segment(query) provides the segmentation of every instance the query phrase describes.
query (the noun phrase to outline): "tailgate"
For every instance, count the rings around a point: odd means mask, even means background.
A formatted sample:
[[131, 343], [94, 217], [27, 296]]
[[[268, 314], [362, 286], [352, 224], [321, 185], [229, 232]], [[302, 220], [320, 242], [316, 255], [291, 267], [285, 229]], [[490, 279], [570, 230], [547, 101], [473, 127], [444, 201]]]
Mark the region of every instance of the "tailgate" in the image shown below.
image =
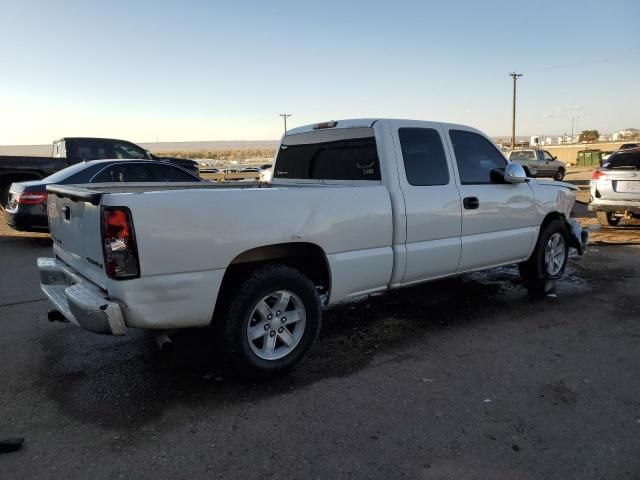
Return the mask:
[[54, 242], [54, 254], [80, 274], [106, 290], [106, 278], [104, 267], [104, 260], [101, 239], [101, 228], [100, 201], [101, 195], [83, 190], [57, 186], [48, 186], [49, 196], [47, 206], [51, 236]]

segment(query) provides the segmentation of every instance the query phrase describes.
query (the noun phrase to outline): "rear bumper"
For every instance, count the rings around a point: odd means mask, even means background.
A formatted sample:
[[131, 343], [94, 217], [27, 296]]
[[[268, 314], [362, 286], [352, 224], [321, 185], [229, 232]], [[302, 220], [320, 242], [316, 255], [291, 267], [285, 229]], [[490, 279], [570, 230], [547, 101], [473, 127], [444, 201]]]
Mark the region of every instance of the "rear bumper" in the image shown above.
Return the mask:
[[48, 221], [46, 213], [34, 212], [30, 209], [29, 211], [24, 211], [18, 210], [14, 211], [10, 210], [5, 210], [6, 221], [9, 226], [20, 231], [48, 232]]
[[52, 258], [42, 257], [37, 259], [37, 264], [40, 274], [40, 285], [42, 290], [54, 306], [67, 320], [84, 329], [95, 333], [115, 335], [126, 335], [126, 327], [120, 305], [107, 299], [107, 292], [78, 274], [62, 261]]
[[626, 200], [610, 200], [598, 198], [594, 198], [588, 205], [588, 210], [593, 211], [618, 212], [623, 212], [628, 211], [636, 214], [640, 214], [640, 201]]

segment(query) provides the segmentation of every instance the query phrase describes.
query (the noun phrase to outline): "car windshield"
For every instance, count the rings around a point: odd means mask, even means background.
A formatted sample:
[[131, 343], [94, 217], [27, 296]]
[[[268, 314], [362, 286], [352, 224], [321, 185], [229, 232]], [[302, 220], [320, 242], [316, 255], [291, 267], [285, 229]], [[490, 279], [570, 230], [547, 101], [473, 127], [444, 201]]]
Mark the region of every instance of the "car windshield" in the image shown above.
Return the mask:
[[640, 151], [633, 152], [619, 153], [613, 154], [609, 157], [603, 162], [602, 167], [608, 169], [640, 169]]
[[85, 162], [81, 162], [61, 170], [47, 177], [42, 180], [48, 183], [58, 183], [66, 179], [75, 174], [82, 171], [87, 168], [87, 164]]

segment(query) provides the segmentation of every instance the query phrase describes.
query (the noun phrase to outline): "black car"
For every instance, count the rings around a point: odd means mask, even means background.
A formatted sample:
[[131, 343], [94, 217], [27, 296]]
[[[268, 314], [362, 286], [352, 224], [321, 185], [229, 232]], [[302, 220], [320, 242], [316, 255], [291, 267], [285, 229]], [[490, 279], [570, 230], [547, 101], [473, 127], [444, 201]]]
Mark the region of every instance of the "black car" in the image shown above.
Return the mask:
[[46, 205], [48, 195], [45, 186], [53, 184], [76, 184], [126, 182], [206, 182], [203, 179], [182, 168], [167, 162], [143, 160], [99, 160], [79, 163], [59, 171], [43, 179], [39, 180], [14, 183], [10, 186], [8, 203], [5, 207], [7, 224], [16, 230], [27, 231], [48, 231], [47, 209]]

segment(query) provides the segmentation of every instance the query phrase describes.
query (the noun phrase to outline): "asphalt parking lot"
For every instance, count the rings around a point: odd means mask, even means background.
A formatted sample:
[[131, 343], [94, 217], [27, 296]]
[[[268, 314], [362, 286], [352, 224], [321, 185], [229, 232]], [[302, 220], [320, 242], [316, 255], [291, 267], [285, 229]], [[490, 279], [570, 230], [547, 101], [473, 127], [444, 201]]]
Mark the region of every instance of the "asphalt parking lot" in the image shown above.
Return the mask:
[[[306, 361], [288, 377], [264, 384], [245, 383], [235, 378], [223, 361], [211, 350], [208, 336], [197, 330], [176, 336], [174, 352], [162, 354], [149, 334], [134, 331], [124, 339], [96, 336], [69, 325], [48, 323], [35, 267], [36, 257], [50, 254], [50, 242], [45, 235], [17, 234], [0, 222], [0, 377], [0, 437], [26, 437], [22, 450], [0, 455], [0, 479], [119, 478], [278, 478], [583, 479], [640, 478], [640, 223], [595, 232], [588, 256], [571, 259], [567, 274], [551, 297], [531, 298], [520, 285], [516, 268], [502, 268], [380, 295], [326, 312], [322, 333]], [[595, 223], [582, 206], [577, 208], [583, 223]]]

